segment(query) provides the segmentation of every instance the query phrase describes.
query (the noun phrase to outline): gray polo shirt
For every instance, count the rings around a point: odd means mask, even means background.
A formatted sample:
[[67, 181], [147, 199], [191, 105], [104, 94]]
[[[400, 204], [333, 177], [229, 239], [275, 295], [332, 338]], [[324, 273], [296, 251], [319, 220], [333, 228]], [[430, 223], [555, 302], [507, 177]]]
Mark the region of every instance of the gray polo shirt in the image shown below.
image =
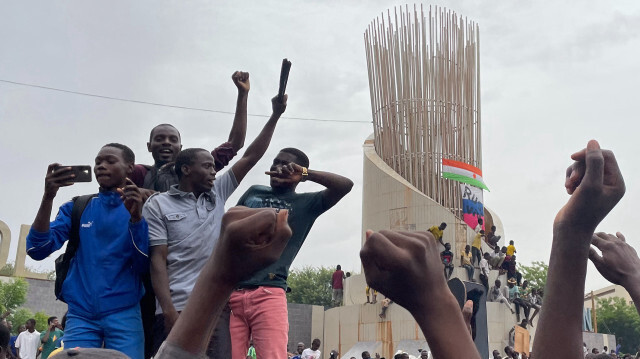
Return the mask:
[[[186, 305], [187, 300], [192, 291], [198, 276], [212, 252], [218, 240], [225, 202], [238, 186], [237, 181], [231, 169], [215, 179], [214, 186], [210, 192], [201, 194], [197, 199], [192, 192], [185, 192], [178, 190], [177, 185], [173, 185], [167, 192], [153, 194], [146, 202], [143, 208], [143, 215], [149, 226], [149, 246], [168, 245], [167, 267], [170, 291], [173, 303], [177, 311], [182, 311]], [[162, 309], [158, 302], [156, 314], [162, 314]]]

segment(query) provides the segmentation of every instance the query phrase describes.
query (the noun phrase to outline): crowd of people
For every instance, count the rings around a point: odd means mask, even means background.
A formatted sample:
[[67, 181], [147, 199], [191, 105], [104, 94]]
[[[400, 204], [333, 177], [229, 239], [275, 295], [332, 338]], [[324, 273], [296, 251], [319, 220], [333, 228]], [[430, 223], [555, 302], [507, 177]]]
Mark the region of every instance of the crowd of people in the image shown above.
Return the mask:
[[[101, 189], [81, 209], [77, 198], [62, 205], [54, 221], [50, 222], [53, 201], [59, 189], [73, 184], [76, 175], [73, 168], [54, 163], [46, 171], [44, 196], [27, 238], [27, 254], [33, 259], [42, 260], [58, 249], [75, 234], [80, 240], [57, 298], [69, 304], [63, 344], [68, 348], [103, 348], [116, 350], [132, 358], [160, 357], [184, 348], [170, 345], [170, 333], [189, 333], [189, 328], [177, 325], [184, 316], [190, 303], [196, 301], [196, 290], [211, 258], [224, 251], [221, 236], [225, 229], [225, 218], [237, 220], [239, 211], [224, 211], [225, 202], [267, 150], [279, 119], [286, 108], [287, 94], [272, 99], [273, 114], [241, 157], [220, 176], [219, 172], [229, 164], [243, 146], [246, 132], [247, 102], [250, 85], [248, 73], [236, 72], [231, 77], [238, 91], [235, 119], [228, 140], [210, 152], [199, 148], [182, 149], [180, 132], [170, 124], [158, 125], [151, 130], [147, 147], [154, 160], [154, 165], [136, 165], [134, 153], [126, 145], [110, 143], [102, 147], [95, 158], [94, 175]], [[223, 297], [224, 305], [214, 310], [215, 316], [203, 328], [210, 327], [212, 335], [205, 330], [208, 357], [245, 359], [251, 342], [259, 356], [274, 358], [287, 356], [288, 321], [285, 293], [289, 268], [311, 229], [316, 218], [333, 206], [352, 189], [352, 181], [338, 174], [310, 169], [310, 160], [300, 149], [284, 148], [277, 155], [266, 173], [270, 178], [270, 186], [253, 185], [239, 198], [238, 208], [256, 208], [248, 213], [279, 219], [288, 234], [278, 247], [280, 253], [267, 263], [265, 258], [245, 267], [256, 269], [241, 276], [230, 275], [231, 266], [217, 271], [216, 276], [227, 284], [234, 277], [231, 293]], [[262, 255], [272, 232], [259, 232], [255, 222], [248, 222], [254, 242], [244, 244]], [[320, 192], [298, 193], [295, 188], [303, 181], [315, 182], [326, 188]], [[303, 358], [319, 357], [315, 340]], [[335, 301], [341, 301], [341, 292], [336, 280]], [[274, 222], [264, 226], [273, 229]]]
[[[43, 198], [27, 238], [27, 255], [42, 261], [74, 236], [80, 239], [58, 296], [69, 305], [63, 332], [56, 317], [49, 318], [47, 332], [35, 332], [35, 320], [29, 320], [15, 342], [17, 358], [35, 358], [41, 346], [44, 359], [57, 349], [68, 348], [55, 356], [100, 355], [101, 350], [110, 350], [111, 357], [150, 358], [190, 358], [199, 357], [244, 359], [248, 357], [287, 358], [288, 327], [286, 294], [288, 270], [318, 217], [338, 203], [351, 189], [354, 183], [342, 175], [310, 169], [310, 159], [298, 148], [284, 148], [278, 153], [268, 171], [269, 186], [253, 185], [242, 195], [236, 206], [225, 212], [223, 205], [265, 153], [287, 103], [287, 95], [272, 98], [272, 115], [241, 157], [221, 174], [245, 143], [249, 73], [237, 72], [231, 77], [238, 91], [236, 113], [228, 141], [211, 151], [199, 148], [182, 149], [180, 131], [167, 123], [152, 128], [147, 145], [155, 164], [137, 165], [130, 147], [115, 142], [104, 145], [95, 156], [94, 173], [100, 188], [81, 209], [77, 198], [63, 204], [51, 222], [52, 204], [60, 188], [75, 184], [73, 168], [54, 163], [47, 168]], [[495, 225], [486, 235], [480, 221], [472, 244], [465, 247], [459, 262], [473, 282], [476, 268], [491, 300], [504, 303], [519, 319], [522, 307], [524, 326], [534, 326], [534, 318], [540, 313], [534, 350], [536, 358], [583, 357], [580, 325], [587, 257], [608, 280], [626, 288], [640, 309], [640, 259], [621, 234], [594, 233], [596, 227], [624, 195], [624, 182], [613, 153], [601, 149], [596, 141], [590, 141], [586, 148], [572, 155], [574, 163], [567, 172], [566, 187], [571, 197], [556, 217], [544, 307], [541, 288], [530, 288], [517, 270], [515, 244], [499, 248]], [[450, 244], [442, 241], [447, 225], [443, 223], [424, 232], [368, 231], [360, 254], [367, 283], [367, 302], [375, 303], [377, 291], [385, 295], [386, 307], [395, 302], [410, 311], [424, 333], [434, 358], [479, 358], [466, 320], [445, 281], [452, 275], [454, 258]], [[341, 304], [344, 274], [338, 265], [332, 279], [333, 303]], [[309, 348], [298, 345], [298, 359], [320, 359], [320, 340], [315, 338]], [[296, 191], [299, 182], [311, 181], [326, 187], [321, 192], [301, 193]], [[507, 287], [498, 280], [489, 288], [488, 279], [491, 268], [507, 273]], [[11, 338], [5, 338], [8, 327], [0, 325], [0, 344], [6, 355]], [[482, 240], [494, 248], [494, 253], [482, 253]]]

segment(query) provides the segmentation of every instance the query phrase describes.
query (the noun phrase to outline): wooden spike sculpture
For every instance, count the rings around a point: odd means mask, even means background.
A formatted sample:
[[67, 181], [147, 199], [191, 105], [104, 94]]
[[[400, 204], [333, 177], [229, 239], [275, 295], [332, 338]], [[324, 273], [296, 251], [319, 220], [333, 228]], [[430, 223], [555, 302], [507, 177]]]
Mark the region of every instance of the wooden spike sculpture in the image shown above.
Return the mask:
[[426, 17], [422, 5], [418, 10], [415, 4], [412, 13], [407, 6], [394, 9], [393, 14], [389, 10], [371, 23], [364, 34], [368, 68], [374, 132], [374, 143], [377, 154], [400, 175], [428, 196], [461, 217], [461, 200], [458, 182], [441, 178], [442, 158], [461, 161], [482, 169], [481, 147], [479, 44], [479, 32], [477, 24], [441, 7], [429, 7]]

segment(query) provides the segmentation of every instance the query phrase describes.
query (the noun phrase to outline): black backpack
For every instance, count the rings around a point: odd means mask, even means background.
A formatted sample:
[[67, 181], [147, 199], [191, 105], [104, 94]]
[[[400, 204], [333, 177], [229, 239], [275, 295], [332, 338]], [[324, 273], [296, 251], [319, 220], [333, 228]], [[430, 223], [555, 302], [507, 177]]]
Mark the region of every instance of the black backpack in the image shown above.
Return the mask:
[[71, 228], [69, 234], [69, 238], [65, 253], [60, 255], [55, 261], [55, 271], [56, 275], [55, 284], [55, 294], [58, 299], [66, 303], [65, 299], [61, 296], [62, 286], [65, 279], [66, 279], [72, 258], [74, 257], [79, 245], [79, 234], [80, 222], [82, 214], [87, 205], [92, 198], [97, 196], [97, 193], [75, 197], [71, 200], [74, 202], [71, 213]]

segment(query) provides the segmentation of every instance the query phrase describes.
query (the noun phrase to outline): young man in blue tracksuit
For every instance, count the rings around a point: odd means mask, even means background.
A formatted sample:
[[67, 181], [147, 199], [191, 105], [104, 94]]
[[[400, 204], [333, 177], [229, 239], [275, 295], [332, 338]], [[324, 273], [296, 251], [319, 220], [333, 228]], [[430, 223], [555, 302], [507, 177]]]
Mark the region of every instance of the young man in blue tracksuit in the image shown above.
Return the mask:
[[[133, 359], [142, 359], [144, 355], [144, 339], [140, 314], [139, 302], [144, 292], [139, 275], [149, 270], [148, 245], [148, 226], [141, 214], [143, 201], [139, 190], [128, 177], [132, 172], [135, 160], [133, 152], [126, 146], [119, 144], [106, 144], [99, 152], [95, 159], [94, 174], [101, 188], [98, 196], [91, 199], [82, 213], [79, 229], [79, 245], [62, 288], [61, 295], [68, 304], [68, 315], [65, 333], [65, 347], [106, 348], [121, 351]], [[61, 206], [55, 220], [49, 224], [53, 201], [59, 188], [73, 184], [74, 176], [70, 167], [53, 164], [48, 167], [43, 198], [38, 212], [27, 238], [27, 255], [36, 260], [42, 260], [61, 247], [69, 238], [73, 202], [69, 201]]]

